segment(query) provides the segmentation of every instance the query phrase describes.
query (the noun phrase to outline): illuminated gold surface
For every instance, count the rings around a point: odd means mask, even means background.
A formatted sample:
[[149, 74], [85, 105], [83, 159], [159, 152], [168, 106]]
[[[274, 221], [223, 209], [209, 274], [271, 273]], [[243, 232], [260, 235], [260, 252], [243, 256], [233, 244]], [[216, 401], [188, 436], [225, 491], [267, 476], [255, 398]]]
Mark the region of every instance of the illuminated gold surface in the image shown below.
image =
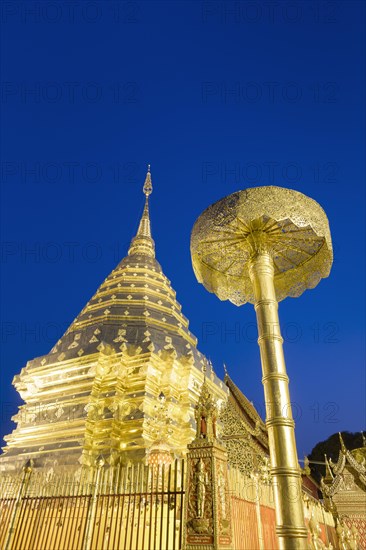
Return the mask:
[[358, 514], [366, 520], [366, 446], [366, 440], [362, 447], [349, 451], [346, 447], [340, 433], [339, 435], [341, 447], [336, 464], [325, 456], [326, 470], [326, 475], [321, 481], [321, 488], [328, 508], [333, 511], [335, 518], [346, 514], [350, 516]]
[[332, 262], [332, 246], [327, 217], [321, 207], [313, 200], [298, 192], [277, 187], [260, 187], [237, 192], [219, 201], [205, 210], [195, 223], [191, 239], [191, 252], [194, 271], [198, 280], [211, 292], [215, 292], [221, 300], [228, 299], [238, 306], [247, 302], [253, 303], [256, 310], [266, 406], [266, 421], [271, 459], [271, 471], [276, 507], [277, 532], [281, 549], [292, 550], [307, 549], [307, 537], [301, 493], [301, 479], [297, 456], [293, 419], [278, 314], [278, 301], [288, 296], [298, 296], [307, 288], [313, 288], [322, 277], [328, 276]]
[[197, 278], [207, 290], [214, 293], [222, 300], [229, 300], [236, 305], [241, 305], [247, 302], [254, 303], [255, 299], [248, 269], [248, 261], [257, 250], [269, 251], [273, 260], [276, 294], [278, 302], [288, 296], [296, 297], [302, 294], [306, 289], [315, 287], [320, 279], [329, 275], [333, 256], [328, 220], [323, 210], [315, 201], [299, 192], [274, 186], [265, 186], [237, 192], [215, 203], [205, 210], [197, 220], [192, 230], [191, 249], [193, 268]]
[[273, 480], [274, 494], [276, 506], [277, 531], [281, 549], [307, 549], [307, 532], [304, 519], [301, 492], [301, 478], [297, 455], [294, 429], [288, 383], [282, 345], [282, 340], [279, 323], [273, 273], [273, 263], [269, 253], [262, 253], [251, 259], [249, 267], [250, 277], [253, 282], [258, 329], [259, 336], [258, 341], [260, 348], [266, 408], [266, 424], [268, 432], [271, 461], [271, 473]]
[[[3, 476], [0, 497], [10, 488], [17, 487], [9, 515], [11, 529], [0, 540], [9, 540], [17, 528], [17, 537], [25, 536], [34, 543], [28, 549], [51, 548], [115, 549], [112, 534], [124, 537], [124, 548], [142, 548], [146, 529], [147, 547], [172, 549], [182, 530], [182, 510], [184, 489], [183, 462], [177, 460], [169, 466], [175, 456], [182, 456], [194, 435], [194, 407], [199, 399], [199, 391], [208, 362], [196, 347], [196, 338], [188, 331], [188, 321], [182, 314], [174, 292], [155, 258], [155, 246], [151, 233], [148, 200], [153, 188], [149, 169], [144, 186], [146, 202], [137, 233], [131, 243], [128, 255], [107, 278], [65, 334], [48, 354], [29, 362], [14, 382], [25, 402], [16, 416], [17, 427], [7, 439], [6, 453], [0, 460], [0, 469], [7, 471], [19, 469], [30, 456], [36, 460], [31, 481], [23, 474]], [[222, 430], [228, 449], [230, 468], [227, 474], [233, 474], [233, 464], [241, 471], [236, 474], [249, 473], [260, 466], [267, 453], [268, 441], [266, 430], [253, 406], [226, 375], [231, 400], [220, 416]], [[218, 454], [213, 462], [211, 486], [206, 489], [213, 492], [222, 542], [227, 549], [230, 513], [224, 481], [226, 464]], [[212, 366], [205, 382], [213, 401], [227, 401], [227, 389], [215, 375]], [[49, 506], [44, 497], [50, 500], [57, 513], [47, 525], [39, 519]], [[141, 517], [136, 526], [134, 507], [131, 503], [139, 502]], [[157, 414], [163, 390], [165, 407]], [[200, 446], [199, 454], [204, 454], [209, 437]], [[253, 273], [263, 268], [260, 263], [252, 266]], [[152, 465], [146, 469], [141, 463], [142, 458]], [[49, 537], [50, 543], [42, 544], [43, 537]], [[73, 544], [64, 542], [70, 534]], [[240, 494], [245, 494], [246, 483]], [[207, 435], [214, 431], [206, 428]], [[109, 517], [116, 510], [117, 516]]]
[[[95, 459], [102, 453], [109, 465], [143, 460], [156, 439], [156, 405], [160, 391], [164, 392], [170, 420], [166, 424], [173, 457], [185, 455], [187, 444], [195, 437], [193, 407], [197, 401], [207, 359], [197, 348], [197, 339], [188, 329], [189, 322], [183, 314], [175, 292], [155, 257], [155, 247], [151, 232], [148, 201], [152, 190], [151, 174], [148, 170], [144, 186], [145, 205], [136, 235], [132, 240], [128, 254], [108, 276], [65, 333], [47, 355], [31, 360], [14, 379], [13, 384], [25, 402], [13, 418], [17, 425], [13, 432], [5, 438], [7, 445], [0, 459], [0, 471], [20, 470], [27, 459], [33, 459], [36, 469], [43, 468], [49, 472], [90, 466], [94, 469]], [[225, 400], [229, 391], [212, 371], [210, 386], [216, 398]]]
[[[181, 544], [184, 527], [183, 508], [186, 503], [187, 487], [186, 480], [187, 460], [176, 460], [168, 467], [145, 466], [141, 463], [130, 466], [101, 466], [99, 474], [97, 468], [92, 477], [86, 468], [78, 478], [71, 471], [66, 474], [55, 473], [51, 475], [45, 471], [30, 470], [23, 491], [24, 472], [15, 475], [0, 475], [0, 549], [5, 548], [9, 535], [9, 526], [13, 526], [11, 550], [83, 550], [90, 525], [93, 530], [91, 550], [138, 550], [143, 549], [169, 550], [182, 548]], [[257, 522], [236, 514], [239, 503], [260, 501], [262, 513], [274, 508], [272, 486], [262, 479], [258, 491], [253, 491], [253, 479], [230, 466], [228, 473], [229, 489], [233, 532], [236, 540], [235, 549], [240, 550], [244, 548], [259, 549], [257, 545], [248, 545]], [[331, 514], [322, 510], [315, 500], [309, 497], [305, 509], [310, 505], [315, 507], [317, 519], [320, 523], [326, 523], [332, 529], [334, 522]], [[278, 547], [275, 540], [271, 534], [272, 544], [264, 545], [265, 550]], [[93, 523], [93, 497], [97, 497], [97, 512]], [[222, 484], [218, 482], [217, 493], [219, 497], [216, 502], [220, 506]], [[208, 455], [204, 444], [198, 450], [199, 455]], [[263, 524], [268, 541], [268, 522]], [[201, 550], [214, 550], [206, 544]], [[23, 499], [17, 499], [21, 489]], [[16, 522], [12, 522], [11, 518], [17, 516]]]
[[217, 429], [218, 409], [217, 402], [210, 390], [206, 378], [205, 378], [195, 412], [196, 422], [196, 437], [189, 445], [189, 450], [187, 458], [186, 495], [185, 502], [183, 548], [187, 550], [231, 550], [233, 546], [233, 524], [231, 512], [230, 491], [228, 480], [228, 459], [226, 451], [217, 438]]
[[[24, 497], [20, 500], [15, 499], [23, 484], [24, 474], [0, 476], [0, 550], [61, 550], [169, 550], [181, 548], [184, 490], [185, 461], [180, 459], [167, 466], [145, 466], [140, 463], [129, 466], [109, 466], [98, 461], [92, 478], [86, 469], [78, 479], [72, 473], [49, 475], [45, 472], [34, 471], [27, 477], [26, 487], [20, 491]], [[17, 519], [12, 525], [11, 541], [8, 546], [11, 517], [17, 515]]]

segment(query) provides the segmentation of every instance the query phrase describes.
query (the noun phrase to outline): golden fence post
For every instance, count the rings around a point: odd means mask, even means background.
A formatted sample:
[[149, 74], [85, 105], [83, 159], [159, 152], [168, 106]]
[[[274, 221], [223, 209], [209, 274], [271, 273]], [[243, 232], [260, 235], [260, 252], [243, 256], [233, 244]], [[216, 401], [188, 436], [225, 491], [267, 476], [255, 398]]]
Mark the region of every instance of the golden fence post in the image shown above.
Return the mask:
[[32, 471], [32, 464], [29, 459], [23, 468], [23, 475], [22, 479], [16, 499], [10, 522], [8, 533], [5, 541], [4, 550], [11, 550], [12, 546], [13, 538], [16, 531], [19, 517], [19, 513], [21, 504], [23, 497], [27, 490], [31, 475]]
[[91, 550], [91, 546], [93, 534], [93, 527], [94, 525], [97, 507], [99, 485], [101, 472], [105, 462], [102, 456], [99, 456], [96, 460], [96, 464], [95, 481], [87, 514], [85, 536], [83, 547], [83, 550]]

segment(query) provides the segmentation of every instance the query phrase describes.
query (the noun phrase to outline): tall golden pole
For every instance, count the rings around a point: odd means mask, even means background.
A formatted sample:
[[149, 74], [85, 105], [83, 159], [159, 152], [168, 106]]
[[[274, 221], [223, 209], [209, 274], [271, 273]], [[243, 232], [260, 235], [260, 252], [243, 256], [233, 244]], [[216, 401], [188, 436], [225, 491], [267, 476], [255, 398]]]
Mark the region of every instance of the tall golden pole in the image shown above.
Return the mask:
[[248, 189], [235, 193], [217, 202], [204, 211], [197, 220], [192, 231], [191, 244], [192, 263], [198, 281], [222, 300], [229, 300], [238, 306], [248, 302], [253, 303], [256, 311], [266, 407], [266, 425], [268, 430], [271, 465], [276, 513], [276, 530], [281, 550], [305, 550], [308, 546], [302, 499], [301, 476], [297, 456], [294, 428], [288, 382], [278, 315], [278, 302], [288, 296], [297, 297], [306, 289], [315, 287], [321, 278], [329, 275], [333, 257], [331, 240], [327, 217], [322, 209], [315, 201], [297, 191], [271, 186]]
[[259, 253], [250, 261], [249, 272], [254, 290], [256, 311], [261, 359], [266, 407], [266, 423], [271, 451], [271, 472], [273, 480], [276, 514], [277, 532], [281, 548], [302, 549], [308, 548], [307, 541], [307, 530], [305, 526], [302, 500], [301, 481], [301, 476], [298, 462], [293, 421], [286, 369], [283, 351], [283, 340], [280, 329], [277, 303], [274, 284], [274, 270], [273, 263], [270, 253]]

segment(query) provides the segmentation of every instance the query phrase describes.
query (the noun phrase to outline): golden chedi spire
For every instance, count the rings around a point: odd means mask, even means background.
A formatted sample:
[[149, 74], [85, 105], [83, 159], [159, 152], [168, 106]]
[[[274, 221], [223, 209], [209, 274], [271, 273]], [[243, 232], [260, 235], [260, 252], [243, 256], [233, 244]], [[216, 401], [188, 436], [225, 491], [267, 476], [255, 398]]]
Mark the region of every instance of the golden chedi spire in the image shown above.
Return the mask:
[[65, 353], [65, 358], [73, 357], [82, 348], [83, 354], [89, 354], [97, 351], [102, 343], [110, 345], [117, 352], [129, 345], [140, 347], [142, 351], [150, 352], [153, 347], [157, 349], [165, 349], [168, 338], [174, 348], [182, 354], [189, 352], [188, 344], [194, 349], [198, 340], [188, 330], [189, 323], [182, 313], [180, 304], [176, 301], [176, 295], [155, 256], [155, 245], [151, 235], [151, 227], [149, 211], [149, 197], [152, 192], [151, 174], [149, 165], [144, 184], [145, 204], [136, 235], [132, 239], [128, 253], [104, 281], [69, 328], [67, 332], [53, 349], [59, 359], [61, 353]]
[[130, 248], [128, 252], [129, 256], [137, 254], [143, 254], [151, 257], [155, 257], [155, 246], [151, 234], [151, 227], [149, 213], [149, 196], [153, 190], [151, 178], [150, 165], [148, 165], [148, 170], [144, 184], [143, 191], [146, 197], [143, 213], [141, 218], [136, 236], [132, 239]]
[[[163, 392], [174, 420], [168, 442], [176, 455], [185, 452], [186, 446], [194, 436], [194, 406], [197, 400], [202, 379], [202, 366], [207, 360], [197, 348], [197, 338], [189, 331], [189, 321], [183, 314], [175, 292], [155, 256], [155, 246], [151, 234], [148, 200], [152, 190], [150, 166], [144, 184], [145, 204], [136, 235], [133, 239], [128, 253], [105, 279], [65, 333], [46, 355], [31, 360], [14, 379], [13, 383], [24, 402], [18, 414], [12, 418], [18, 424], [13, 432], [4, 438], [7, 444], [0, 459], [0, 470], [20, 469], [29, 458], [35, 461], [35, 468], [73, 468], [93, 463], [96, 457], [103, 454], [110, 463], [118, 461], [140, 460], [148, 453], [156, 438], [155, 404], [159, 394]], [[213, 373], [209, 383], [214, 397], [225, 399], [227, 390]]]

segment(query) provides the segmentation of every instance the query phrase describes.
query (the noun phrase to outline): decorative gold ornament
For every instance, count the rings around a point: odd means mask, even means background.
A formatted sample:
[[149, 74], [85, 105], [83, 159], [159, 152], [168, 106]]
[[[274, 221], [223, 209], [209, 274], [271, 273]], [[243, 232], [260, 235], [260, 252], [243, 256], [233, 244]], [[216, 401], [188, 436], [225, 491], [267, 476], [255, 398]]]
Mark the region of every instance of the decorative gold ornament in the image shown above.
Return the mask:
[[[231, 507], [229, 491], [227, 454], [224, 446], [218, 441], [216, 431], [216, 422], [218, 411], [218, 406], [208, 385], [208, 381], [205, 375], [195, 413], [196, 423], [196, 437], [188, 446], [184, 525], [183, 548], [187, 550], [202, 550], [206, 549], [228, 550], [232, 549], [232, 534]], [[202, 370], [206, 373], [206, 367]]]
[[147, 457], [147, 463], [152, 466], [156, 466], [156, 467], [165, 465], [166, 466], [173, 462], [173, 458], [171, 453], [171, 449], [167, 442], [163, 439], [154, 442], [148, 452]]
[[277, 301], [282, 301], [286, 296], [298, 297], [308, 288], [314, 288], [321, 279], [329, 275], [333, 257], [330, 232], [327, 218], [322, 208], [312, 199], [297, 191], [273, 186], [265, 186], [237, 192], [217, 202], [205, 210], [197, 220], [192, 231], [191, 246], [193, 268], [198, 281], [202, 283], [208, 291], [215, 293], [221, 300], [229, 300], [236, 305], [256, 302], [255, 291], [251, 278], [249, 266], [254, 257], [270, 255]]
[[333, 256], [328, 220], [322, 208], [313, 200], [296, 191], [272, 186], [255, 188], [239, 191], [217, 202], [204, 211], [194, 225], [191, 238], [191, 252], [194, 271], [199, 282], [222, 300], [229, 300], [237, 306], [249, 302], [254, 304], [256, 310], [266, 406], [266, 423], [268, 431], [271, 460], [271, 473], [276, 505], [277, 533], [281, 549], [298, 550], [307, 548], [307, 537], [301, 493], [301, 476], [297, 456], [291, 404], [278, 315], [278, 302], [288, 296], [297, 297], [306, 289], [315, 287], [320, 279], [329, 275]]
[[158, 467], [164, 465], [170, 465], [173, 461], [172, 450], [167, 441], [167, 437], [172, 434], [170, 429], [169, 431], [169, 410], [166, 404], [166, 399], [164, 393], [160, 392], [158, 399], [158, 403], [154, 408], [155, 413], [153, 418], [150, 422], [152, 425], [151, 432], [155, 434], [156, 438], [147, 453], [147, 464]]

